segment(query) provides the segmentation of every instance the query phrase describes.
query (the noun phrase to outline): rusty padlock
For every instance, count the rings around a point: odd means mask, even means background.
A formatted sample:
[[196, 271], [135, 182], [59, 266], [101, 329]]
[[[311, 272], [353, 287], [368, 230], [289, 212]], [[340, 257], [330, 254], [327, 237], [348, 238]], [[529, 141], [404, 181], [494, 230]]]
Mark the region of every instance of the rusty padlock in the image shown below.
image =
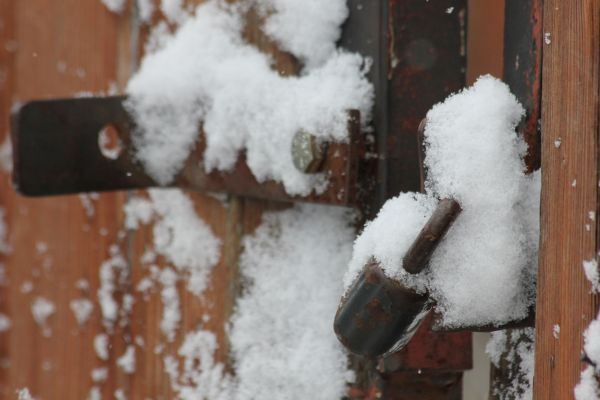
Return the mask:
[[[373, 357], [400, 350], [408, 343], [434, 304], [427, 294], [420, 294], [407, 287], [401, 282], [386, 275], [375, 258], [371, 258], [355, 281], [343, 297], [337, 311], [334, 322], [334, 330], [341, 343], [353, 353]], [[435, 210], [410, 247], [403, 258], [403, 269], [412, 274], [420, 273], [428, 264], [431, 256], [462, 209], [456, 200], [450, 199], [442, 199]]]

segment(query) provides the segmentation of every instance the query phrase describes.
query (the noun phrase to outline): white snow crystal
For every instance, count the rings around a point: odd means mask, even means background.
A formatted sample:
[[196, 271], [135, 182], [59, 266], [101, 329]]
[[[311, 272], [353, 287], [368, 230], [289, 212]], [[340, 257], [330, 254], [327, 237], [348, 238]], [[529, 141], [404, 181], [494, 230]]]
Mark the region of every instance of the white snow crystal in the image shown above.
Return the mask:
[[553, 336], [555, 339], [559, 339], [560, 335], [560, 325], [556, 324], [553, 327]]
[[50, 301], [42, 297], [38, 297], [33, 300], [31, 307], [31, 311], [35, 321], [42, 329], [42, 334], [47, 337], [51, 336], [51, 330], [49, 326], [47, 321], [50, 316], [55, 313], [56, 309], [54, 304]]
[[109, 339], [108, 335], [104, 334], [97, 334], [94, 339], [94, 347], [97, 357], [102, 360], [109, 360]]
[[118, 246], [111, 246], [109, 250], [110, 252], [110, 258], [101, 264], [99, 270], [99, 275], [100, 285], [97, 294], [103, 318], [103, 323], [106, 328], [111, 330], [119, 315], [119, 305], [113, 296], [119, 282], [124, 280], [127, 275], [127, 263], [122, 255]]
[[119, 14], [123, 12], [126, 2], [126, 0], [101, 0], [102, 2], [111, 12]]
[[[162, 49], [146, 56], [137, 75], [128, 84], [129, 104], [138, 126], [133, 138], [138, 156], [149, 174], [162, 184], [168, 184], [181, 168], [197, 140], [199, 127], [202, 121], [206, 147], [203, 162], [206, 170], [230, 170], [235, 164], [239, 153], [245, 150], [247, 164], [258, 181], [274, 180], [282, 182], [289, 193], [302, 195], [323, 187], [328, 178], [322, 174], [301, 174], [293, 165], [290, 149], [293, 135], [302, 128], [319, 137], [340, 141], [347, 140], [347, 109], [359, 109], [365, 125], [370, 118], [373, 90], [365, 76], [368, 66], [359, 55], [335, 51], [318, 67], [308, 69], [299, 77], [284, 77], [272, 70], [268, 56], [243, 41], [241, 33], [243, 22], [237, 8], [208, 0], [197, 8], [195, 17], [188, 19]], [[327, 2], [326, 8], [337, 7], [340, 1]]]
[[585, 261], [582, 263], [585, 275], [592, 285], [591, 289], [592, 293], [598, 293], [600, 290], [600, 274], [598, 270], [598, 263], [596, 259]]
[[184, 8], [184, 4], [183, 0], [161, 0], [160, 7], [161, 10], [169, 22], [173, 23], [178, 24], [182, 23], [189, 15]]
[[75, 299], [70, 302], [70, 307], [77, 321], [80, 326], [86, 323], [90, 316], [93, 310], [93, 304], [90, 300], [83, 298], [79, 299]]
[[576, 386], [574, 390], [575, 400], [596, 400], [600, 399], [600, 388], [598, 385], [598, 379], [595, 373], [595, 369], [591, 366], [588, 366], [581, 374], [581, 380]]
[[[428, 172], [426, 184], [427, 194], [402, 194], [384, 206], [375, 221], [371, 222], [356, 241], [353, 258], [344, 283], [349, 286], [369, 257], [374, 255], [389, 275], [401, 280], [418, 291], [428, 289], [443, 317], [443, 323], [448, 326], [499, 324], [526, 317], [535, 299], [535, 280], [539, 219], [540, 173], [525, 176], [522, 157], [527, 147], [514, 131], [524, 111], [506, 85], [490, 76], [483, 76], [471, 87], [434, 106], [428, 113], [425, 140], [427, 154], [425, 160]], [[439, 198], [455, 198], [464, 209], [430, 260], [430, 268], [415, 276], [410, 276], [402, 269], [402, 256], [434, 209], [435, 204]]]
[[102, 396], [100, 388], [96, 386], [93, 386], [90, 390], [89, 394], [88, 395], [88, 400], [102, 400]]
[[125, 394], [124, 390], [119, 388], [114, 391], [115, 400], [127, 400], [127, 396]]
[[560, 148], [562, 141], [562, 139], [561, 138], [557, 138], [554, 142], [554, 145], [556, 149]]
[[119, 367], [127, 374], [133, 374], [136, 368], [135, 349], [135, 345], [128, 345], [125, 352], [122, 356], [118, 358], [116, 362]]
[[181, 319], [180, 302], [176, 284], [178, 278], [176, 272], [169, 268], [165, 268], [161, 273], [160, 277], [160, 281], [163, 287], [161, 291], [161, 297], [163, 305], [163, 314], [160, 326], [168, 341], [171, 342], [175, 339], [175, 335]]

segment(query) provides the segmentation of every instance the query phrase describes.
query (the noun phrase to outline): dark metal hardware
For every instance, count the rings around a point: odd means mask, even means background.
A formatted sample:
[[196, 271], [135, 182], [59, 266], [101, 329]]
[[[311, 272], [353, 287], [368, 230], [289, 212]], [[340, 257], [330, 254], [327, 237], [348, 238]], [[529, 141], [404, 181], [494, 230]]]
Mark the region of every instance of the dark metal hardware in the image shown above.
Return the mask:
[[[144, 170], [133, 154], [131, 139], [135, 124], [124, 106], [125, 96], [36, 101], [29, 102], [16, 109], [13, 115], [12, 137], [14, 153], [14, 169], [13, 180], [18, 192], [28, 196], [44, 196], [96, 191], [108, 191], [145, 188], [159, 186]], [[317, 163], [309, 163], [307, 172], [313, 172], [316, 167], [329, 176], [330, 184], [323, 193], [300, 197], [288, 195], [281, 184], [271, 181], [261, 183], [256, 180], [241, 155], [232, 171], [206, 173], [201, 165], [205, 144], [200, 140], [171, 186], [206, 192], [226, 192], [235, 195], [285, 201], [303, 201], [342, 205], [355, 205], [358, 186], [358, 170], [363, 150], [359, 111], [351, 110], [348, 114], [349, 141], [345, 143], [330, 143], [328, 152], [322, 154], [322, 159]], [[112, 126], [118, 131], [123, 149], [116, 158], [104, 156], [98, 144], [98, 135], [106, 126]]]
[[[352, 352], [368, 356], [377, 356], [402, 349], [410, 340], [432, 307], [433, 303], [426, 294], [420, 294], [404, 286], [401, 282], [386, 276], [376, 259], [371, 259], [341, 301], [334, 322], [334, 329], [339, 340]], [[461, 210], [459, 205], [454, 199], [443, 199], [409, 249], [403, 260], [403, 267], [413, 273], [419, 273], [424, 269], [433, 253]]]

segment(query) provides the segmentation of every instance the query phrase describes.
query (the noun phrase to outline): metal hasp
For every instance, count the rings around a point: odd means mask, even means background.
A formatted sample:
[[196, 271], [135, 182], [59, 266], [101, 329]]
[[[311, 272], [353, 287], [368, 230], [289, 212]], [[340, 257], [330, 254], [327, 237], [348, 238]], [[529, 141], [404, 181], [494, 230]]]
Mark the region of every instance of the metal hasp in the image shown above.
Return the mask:
[[[145, 188], [159, 186], [144, 170], [135, 157], [132, 140], [135, 124], [124, 106], [125, 97], [100, 97], [57, 100], [32, 101], [16, 109], [13, 114], [12, 136], [14, 160], [13, 180], [17, 190], [26, 196], [45, 196], [97, 191], [108, 191]], [[232, 171], [205, 173], [201, 162], [205, 147], [199, 127], [200, 139], [180, 172], [171, 185], [195, 191], [210, 192], [226, 192], [235, 195], [284, 201], [303, 201], [350, 206], [355, 204], [359, 183], [357, 178], [360, 160], [363, 156], [362, 136], [358, 111], [348, 111], [349, 141], [344, 143], [328, 143], [328, 153], [322, 153], [318, 163], [308, 161], [306, 172], [314, 172], [318, 169], [329, 176], [329, 185], [323, 193], [300, 197], [294, 197], [287, 194], [281, 184], [271, 181], [257, 182], [241, 155]], [[109, 126], [118, 132], [123, 149], [117, 157], [109, 157], [104, 155], [98, 142], [100, 131]]]
[[[341, 301], [334, 322], [334, 329], [338, 338], [348, 349], [354, 353], [373, 357], [400, 350], [406, 346], [433, 305], [426, 294], [420, 294], [405, 286], [402, 282], [386, 276], [378, 262], [373, 257], [365, 267]], [[403, 266], [409, 273], [417, 274], [427, 267], [430, 258], [461, 210], [459, 204], [451, 199], [443, 199], [440, 203], [405, 255], [403, 261]]]

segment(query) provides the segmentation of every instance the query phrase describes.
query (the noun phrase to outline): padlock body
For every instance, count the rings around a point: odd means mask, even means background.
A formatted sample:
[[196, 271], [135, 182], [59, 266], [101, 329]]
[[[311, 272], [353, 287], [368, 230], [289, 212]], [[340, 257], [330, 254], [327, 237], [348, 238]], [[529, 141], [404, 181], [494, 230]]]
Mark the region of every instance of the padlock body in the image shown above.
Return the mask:
[[403, 348], [410, 340], [425, 317], [431, 309], [432, 305], [427, 295], [419, 294], [396, 280], [387, 277], [379, 265], [375, 260], [371, 260], [364, 268], [342, 300], [335, 317], [334, 329], [340, 342], [352, 352], [361, 355], [374, 357]]

